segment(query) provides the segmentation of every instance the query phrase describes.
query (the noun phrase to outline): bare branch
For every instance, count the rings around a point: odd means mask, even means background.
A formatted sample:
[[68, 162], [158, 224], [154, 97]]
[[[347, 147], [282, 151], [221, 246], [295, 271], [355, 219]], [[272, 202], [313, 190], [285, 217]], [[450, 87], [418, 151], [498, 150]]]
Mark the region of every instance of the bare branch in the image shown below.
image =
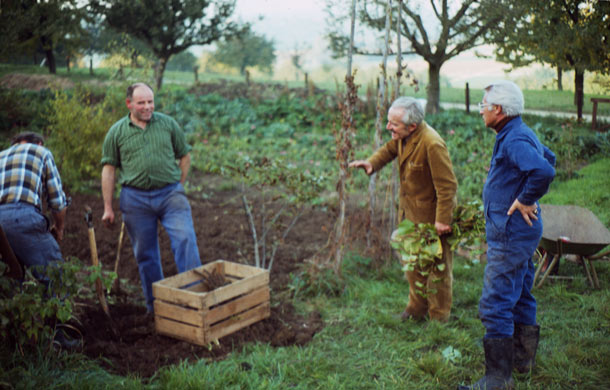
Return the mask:
[[260, 268], [261, 264], [259, 254], [258, 248], [259, 246], [258, 242], [256, 229], [250, 207], [247, 200], [245, 195], [242, 195], [242, 199], [245, 211], [248, 217], [249, 222], [251, 229], [254, 246], [255, 265]]

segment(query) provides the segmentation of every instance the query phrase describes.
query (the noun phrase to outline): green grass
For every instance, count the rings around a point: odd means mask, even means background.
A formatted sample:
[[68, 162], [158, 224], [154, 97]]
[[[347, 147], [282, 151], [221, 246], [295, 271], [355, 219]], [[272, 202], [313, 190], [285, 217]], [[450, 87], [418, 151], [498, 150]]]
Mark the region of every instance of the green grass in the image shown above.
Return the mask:
[[549, 193], [541, 199], [541, 203], [546, 203], [560, 205], [576, 205], [587, 208], [597, 215], [601, 222], [610, 228], [610, 181], [608, 178], [610, 166], [610, 158], [606, 157], [590, 164], [581, 169], [576, 173], [576, 177], [571, 180], [565, 181], [556, 181], [552, 183]]
[[[394, 316], [404, 308], [408, 290], [398, 265], [393, 264], [380, 272], [363, 268], [358, 256], [348, 255], [345, 265], [345, 288], [342, 296], [331, 298], [320, 296], [297, 301], [300, 310], [306, 311], [314, 308], [322, 312], [326, 327], [307, 346], [274, 348], [266, 344], [253, 344], [231, 354], [222, 361], [191, 361], [163, 369], [148, 382], [110, 375], [78, 355], [63, 354], [55, 358], [36, 358], [26, 361], [14, 355], [3, 353], [0, 383], [9, 388], [132, 388], [165, 389], [169, 388], [200, 389], [417, 389], [426, 390], [452, 388], [459, 383], [468, 383], [483, 375], [483, 354], [481, 343], [484, 329], [476, 317], [484, 266], [459, 257], [455, 259], [454, 307], [451, 320], [445, 324], [433, 322], [401, 322]], [[538, 320], [541, 325], [541, 338], [536, 371], [531, 375], [515, 376], [518, 389], [605, 389], [610, 378], [610, 345], [607, 341], [610, 336], [610, 313], [607, 303], [610, 298], [610, 291], [606, 282], [601, 290], [592, 290], [585, 284], [580, 267], [572, 263], [563, 264], [559, 273], [574, 276], [574, 281], [551, 281], [535, 291], [539, 306]], [[610, 280], [610, 263], [604, 262], [596, 265], [601, 280]]]
[[[574, 104], [574, 95], [572, 91], [541, 90], [523, 90], [526, 109], [547, 111], [576, 112], [576, 108]], [[68, 77], [75, 81], [81, 81], [93, 79], [112, 79], [117, 70], [108, 68], [98, 68], [94, 69], [95, 76], [90, 76], [88, 68], [73, 68], [68, 73], [65, 67], [57, 67], [57, 76]], [[196, 81], [193, 72], [173, 71], [167, 70], [164, 75], [164, 85], [174, 84], [179, 85], [191, 85]], [[33, 65], [16, 65], [0, 64], [0, 77], [13, 72], [36, 74], [48, 74], [47, 68]], [[464, 104], [465, 100], [465, 88], [441, 87], [441, 102]], [[232, 81], [244, 81], [244, 76], [235, 75], [200, 72], [198, 76], [200, 82], [204, 83], [217, 81], [221, 79]], [[593, 97], [609, 97], [608, 95], [592, 94], [585, 94], [583, 112], [588, 114], [592, 113], [592, 104], [590, 100]], [[411, 87], [403, 86], [401, 93], [420, 98], [426, 98], [426, 92], [423, 88], [416, 92]], [[337, 89], [334, 81], [320, 81], [313, 80], [317, 87], [333, 92]], [[473, 105], [482, 100], [483, 91], [479, 89], [470, 89], [470, 101]], [[610, 116], [610, 104], [598, 104], [598, 115]], [[152, 71], [137, 70], [131, 75], [137, 78], [152, 78]], [[288, 81], [280, 83], [293, 87], [303, 87], [303, 81]], [[251, 78], [256, 82], [270, 82], [270, 77], [263, 76]], [[361, 86], [361, 93], [365, 93], [365, 86]]]
[[[576, 107], [574, 104], [574, 93], [570, 91], [544, 90], [523, 90], [525, 104], [525, 108], [529, 110], [552, 111], [576, 113]], [[459, 88], [441, 87], [441, 102], [465, 104], [465, 88]], [[591, 115], [593, 106], [590, 99], [595, 97], [600, 98], [609, 98], [610, 96], [597, 94], [584, 94], [583, 113]], [[475, 104], [483, 100], [483, 92], [481, 89], [470, 89], [470, 103]], [[403, 93], [420, 98], [426, 98], [426, 93], [423, 89], [414, 94], [413, 88], [405, 87]], [[598, 104], [598, 115], [610, 116], [610, 104], [606, 103]]]

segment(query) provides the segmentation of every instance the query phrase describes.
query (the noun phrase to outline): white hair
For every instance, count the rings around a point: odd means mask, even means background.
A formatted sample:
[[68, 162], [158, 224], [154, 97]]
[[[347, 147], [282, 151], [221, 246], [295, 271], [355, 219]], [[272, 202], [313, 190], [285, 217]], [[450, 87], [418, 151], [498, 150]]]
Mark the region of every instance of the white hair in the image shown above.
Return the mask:
[[514, 82], [506, 80], [500, 80], [490, 83], [485, 89], [485, 99], [487, 103], [502, 106], [502, 112], [507, 116], [517, 116], [522, 114], [524, 110], [524, 99], [523, 94], [519, 87]]
[[401, 108], [405, 111], [401, 119], [404, 125], [408, 125], [414, 123], [418, 125], [423, 121], [425, 116], [423, 108], [419, 101], [417, 99], [410, 97], [399, 97], [391, 105], [390, 109], [395, 108]]

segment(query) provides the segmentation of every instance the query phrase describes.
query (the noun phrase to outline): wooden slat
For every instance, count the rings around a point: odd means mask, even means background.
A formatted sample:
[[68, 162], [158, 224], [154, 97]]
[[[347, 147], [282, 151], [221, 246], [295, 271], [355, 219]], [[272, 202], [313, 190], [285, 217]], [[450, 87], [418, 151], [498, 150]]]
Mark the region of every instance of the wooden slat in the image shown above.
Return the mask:
[[[169, 277], [157, 282], [165, 286], [179, 288], [201, 279], [201, 276], [193, 271], [194, 270], [190, 270], [185, 272]], [[205, 271], [212, 272], [216, 269], [218, 273], [224, 274], [224, 264], [225, 262], [221, 260], [218, 260], [211, 263], [206, 264], [194, 269], [201, 272]]]
[[155, 319], [155, 326], [157, 333], [166, 335], [199, 345], [204, 346], [207, 344], [203, 328], [184, 324], [156, 316]]
[[270, 294], [268, 286], [266, 286], [255, 290], [248, 294], [234, 300], [218, 306], [215, 308], [210, 310], [205, 317], [205, 322], [210, 325], [223, 320], [233, 315], [238, 314], [244, 311], [260, 304], [264, 302], [268, 302], [270, 298]]
[[261, 273], [268, 273], [269, 271], [261, 268], [253, 267], [255, 266], [241, 264], [230, 262], [225, 262], [225, 274], [229, 275], [233, 275], [237, 276], [241, 278], [245, 278], [257, 275]]
[[204, 319], [207, 313], [207, 310], [196, 310], [179, 306], [174, 304], [170, 304], [160, 300], [156, 299], [154, 303], [155, 316], [163, 317], [196, 326], [200, 327], [204, 327], [205, 323]]
[[155, 283], [153, 285], [153, 295], [156, 301], [158, 299], [181, 305], [182, 305], [198, 309], [203, 309], [205, 306], [204, 298], [206, 297], [201, 293], [193, 292], [165, 286]]
[[226, 286], [219, 288], [208, 293], [203, 296], [203, 302], [206, 307], [210, 307], [218, 304], [230, 299], [246, 293], [255, 289], [269, 284], [269, 273], [265, 272], [254, 276], [238, 281]]
[[193, 292], [200, 293], [207, 293], [208, 291], [207, 286], [203, 283], [199, 283], [185, 288], [183, 289], [186, 290]]
[[220, 323], [210, 328], [206, 335], [209, 342], [212, 342], [252, 324], [270, 316], [270, 304], [267, 302], [248, 311]]

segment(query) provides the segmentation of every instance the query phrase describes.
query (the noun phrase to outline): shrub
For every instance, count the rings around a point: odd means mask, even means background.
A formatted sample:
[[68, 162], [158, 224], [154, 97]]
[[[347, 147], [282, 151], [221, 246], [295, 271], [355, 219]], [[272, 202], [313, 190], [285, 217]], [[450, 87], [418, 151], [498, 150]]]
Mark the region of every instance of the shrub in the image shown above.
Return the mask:
[[61, 262], [56, 266], [49, 266], [46, 273], [49, 278], [53, 296], [48, 297], [47, 286], [39, 282], [32, 276], [31, 272], [26, 272], [25, 280], [21, 283], [14, 279], [4, 276], [6, 265], [0, 261], [0, 336], [6, 344], [14, 344], [22, 350], [24, 346], [39, 345], [52, 339], [55, 324], [66, 322], [72, 318], [72, 298], [77, 292], [76, 273], [81, 266], [76, 262]]
[[3, 140], [0, 146], [3, 149], [9, 146], [9, 140], [12, 135], [24, 131], [32, 131], [42, 133], [44, 128], [48, 123], [41, 113], [45, 111], [44, 107], [52, 97], [51, 92], [47, 89], [39, 91], [32, 91], [12, 89], [0, 89], [0, 129]]
[[92, 180], [99, 179], [101, 172], [100, 164], [102, 144], [107, 131], [125, 112], [123, 108], [123, 98], [117, 90], [109, 90], [98, 104], [93, 101], [100, 98], [93, 95], [90, 89], [82, 86], [78, 86], [71, 92], [55, 90], [55, 98], [50, 104], [50, 108], [48, 112], [49, 130], [48, 146], [53, 151], [64, 185], [75, 191], [83, 190], [90, 187]]
[[[56, 325], [69, 322], [73, 319], [73, 301], [76, 296], [83, 297], [83, 291], [92, 291], [96, 281], [100, 279], [105, 289], [109, 290], [117, 275], [113, 272], [106, 272], [101, 269], [101, 265], [95, 266], [84, 266], [78, 258], [73, 257], [68, 261], [61, 261], [47, 267], [41, 274], [45, 274], [48, 279], [48, 286], [35, 279], [30, 270], [26, 270], [26, 274], [22, 282], [5, 276], [7, 267], [5, 263], [0, 261], [0, 339], [4, 345], [15, 345], [23, 353], [25, 347], [32, 347], [44, 345], [53, 340]], [[83, 289], [84, 285], [92, 288]]]

